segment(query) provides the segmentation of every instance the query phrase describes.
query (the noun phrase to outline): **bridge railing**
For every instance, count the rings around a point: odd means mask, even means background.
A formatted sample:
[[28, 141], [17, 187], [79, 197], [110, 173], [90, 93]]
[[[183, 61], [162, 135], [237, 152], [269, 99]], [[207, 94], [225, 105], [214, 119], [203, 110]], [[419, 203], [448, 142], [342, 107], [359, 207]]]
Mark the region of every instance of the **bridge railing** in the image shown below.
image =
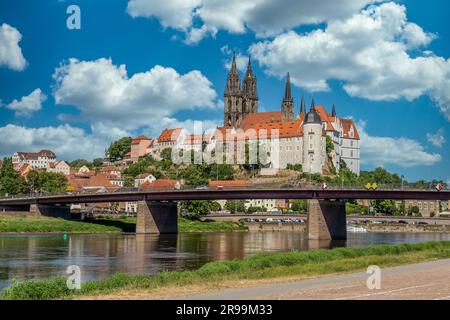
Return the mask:
[[[54, 197], [72, 195], [80, 195], [84, 196], [104, 194], [133, 193], [164, 192], [184, 191], [221, 190], [227, 191], [234, 190], [262, 190], [266, 189], [291, 190], [321, 190], [325, 186], [315, 183], [303, 183], [298, 185], [288, 184], [283, 184], [275, 186], [271, 185], [250, 184], [243, 186], [216, 187], [202, 186], [185, 185], [180, 188], [171, 189], [165, 188], [140, 189], [138, 188], [120, 188], [114, 191], [107, 192], [91, 191], [87, 190], [79, 191], [74, 191], [59, 193], [39, 192], [11, 195], [0, 197], [0, 200], [17, 199], [30, 199], [28, 198], [38, 199], [44, 197]], [[436, 191], [435, 187], [431, 185], [425, 188], [413, 188], [407, 185], [389, 184], [378, 184], [376, 190], [382, 191]], [[354, 191], [363, 191], [367, 190], [366, 186], [360, 185], [349, 185], [327, 184], [325, 190]]]

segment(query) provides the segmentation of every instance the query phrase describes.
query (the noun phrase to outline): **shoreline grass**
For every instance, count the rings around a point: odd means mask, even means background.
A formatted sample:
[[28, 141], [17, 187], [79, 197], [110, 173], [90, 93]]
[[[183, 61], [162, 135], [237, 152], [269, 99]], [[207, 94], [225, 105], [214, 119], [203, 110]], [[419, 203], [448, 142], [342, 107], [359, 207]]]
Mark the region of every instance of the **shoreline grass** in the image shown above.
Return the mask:
[[[95, 234], [110, 233], [135, 232], [136, 226], [136, 217], [125, 217], [115, 218], [105, 217], [95, 220], [82, 221], [78, 220], [68, 220], [60, 218], [42, 217], [0, 217], [0, 234], [24, 233], [39, 233], [56, 234], [60, 233], [81, 234]], [[239, 231], [247, 231], [247, 227], [242, 223], [223, 221], [211, 221], [209, 222], [195, 221], [179, 218], [178, 222], [179, 232], [216, 232]]]
[[73, 291], [66, 288], [66, 277], [58, 277], [46, 280], [31, 280], [20, 283], [15, 283], [1, 293], [0, 299], [65, 299], [80, 298], [102, 294], [109, 294], [123, 290], [145, 290], [149, 292], [166, 287], [174, 286], [181, 287], [199, 284], [218, 285], [224, 282], [250, 280], [274, 279], [292, 276], [308, 277], [365, 270], [369, 265], [377, 265], [381, 267], [387, 267], [438, 259], [450, 258], [450, 240], [440, 242], [429, 242], [416, 244], [382, 245], [363, 248], [338, 248], [329, 250], [325, 249], [298, 252], [278, 253], [262, 253], [240, 260], [210, 262], [195, 271], [164, 271], [153, 276], [145, 275], [131, 275], [119, 273], [107, 279], [85, 282], [80, 291]]

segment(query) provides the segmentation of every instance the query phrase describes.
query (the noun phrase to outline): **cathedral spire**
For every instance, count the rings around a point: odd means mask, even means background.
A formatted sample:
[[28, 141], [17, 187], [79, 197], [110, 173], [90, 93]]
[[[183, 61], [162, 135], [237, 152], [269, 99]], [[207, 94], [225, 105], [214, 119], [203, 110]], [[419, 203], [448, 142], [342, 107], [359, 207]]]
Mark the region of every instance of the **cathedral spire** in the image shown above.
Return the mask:
[[236, 58], [235, 51], [233, 51], [233, 55], [231, 68], [230, 72], [231, 74], [235, 74], [237, 73]]
[[290, 79], [290, 75], [288, 71], [287, 76], [285, 88], [285, 95], [284, 99], [286, 100], [290, 100], [292, 99], [291, 90]]
[[313, 96], [311, 103], [310, 111], [311, 110], [315, 110], [315, 105], [314, 98]]
[[334, 103], [332, 109], [332, 114], [331, 115], [332, 117], [336, 117], [336, 109]]
[[291, 92], [290, 77], [290, 75], [288, 71], [287, 76], [285, 88], [285, 94], [282, 103], [282, 109], [281, 107], [282, 115], [282, 120], [285, 121], [290, 121], [294, 119], [294, 103]]
[[301, 104], [300, 113], [304, 116], [306, 116], [306, 111], [304, 97], [303, 92], [302, 95], [301, 100]]
[[252, 76], [253, 76], [253, 72], [251, 62], [251, 56], [249, 56], [248, 62], [246, 75], [247, 77]]

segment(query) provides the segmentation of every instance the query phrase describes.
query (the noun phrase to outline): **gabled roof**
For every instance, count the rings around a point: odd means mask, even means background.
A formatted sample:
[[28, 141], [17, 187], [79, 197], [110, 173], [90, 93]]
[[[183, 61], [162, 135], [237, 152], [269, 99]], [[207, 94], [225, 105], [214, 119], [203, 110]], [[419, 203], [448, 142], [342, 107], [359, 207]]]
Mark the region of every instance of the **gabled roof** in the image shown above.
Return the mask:
[[[340, 120], [343, 130], [343, 137], [346, 138], [351, 139], [360, 140], [359, 134], [357, 129], [352, 119], [345, 119], [341, 118]], [[350, 136], [350, 132], [352, 128], [354, 133], [353, 137]]]
[[148, 141], [152, 140], [144, 135], [141, 135], [137, 137], [132, 140], [131, 144], [133, 145], [138, 144], [142, 141]]
[[180, 134], [182, 130], [181, 128], [177, 128], [173, 129], [167, 129], [163, 130], [158, 138], [158, 142], [169, 142], [176, 141]]
[[323, 106], [315, 106], [315, 110], [319, 113], [321, 121], [326, 123], [326, 127], [325, 130], [328, 131], [336, 131], [336, 130], [332, 124], [332, 120], [330, 119], [330, 115], [326, 112]]

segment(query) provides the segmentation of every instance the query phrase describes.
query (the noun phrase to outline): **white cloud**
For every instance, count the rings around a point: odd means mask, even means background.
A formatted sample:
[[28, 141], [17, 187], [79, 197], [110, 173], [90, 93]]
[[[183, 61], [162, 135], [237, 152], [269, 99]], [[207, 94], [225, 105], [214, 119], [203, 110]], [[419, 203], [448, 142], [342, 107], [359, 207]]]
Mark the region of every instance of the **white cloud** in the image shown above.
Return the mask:
[[[156, 17], [164, 27], [169, 27], [186, 32], [189, 39], [192, 29], [195, 34], [195, 42], [199, 41], [209, 33], [214, 34], [219, 30], [225, 30], [231, 33], [244, 33], [248, 29], [252, 30], [259, 36], [272, 36], [288, 29], [302, 25], [315, 24], [334, 19], [342, 19], [350, 16], [371, 3], [379, 2], [383, 0], [323, 0], [319, 1], [299, 0], [230, 0], [226, 1], [220, 0], [168, 0], [164, 1], [154, 0], [129, 0], [127, 10], [132, 17]], [[199, 29], [193, 25], [196, 20], [202, 25]], [[214, 32], [205, 32], [207, 30]]]
[[56, 153], [59, 159], [72, 160], [80, 158], [91, 159], [104, 156], [104, 151], [112, 140], [127, 134], [124, 132], [109, 131], [95, 132], [91, 134], [87, 134], [83, 129], [65, 125], [53, 127], [29, 128], [25, 127], [9, 124], [0, 128], [0, 157], [10, 156], [17, 151], [38, 151], [42, 149], [50, 149]]
[[432, 144], [433, 146], [438, 147], [442, 147], [443, 145], [446, 141], [444, 135], [444, 131], [443, 129], [439, 129], [435, 134], [429, 133], [426, 135], [428, 142]]
[[24, 70], [27, 64], [27, 62], [24, 57], [20, 48], [19, 43], [22, 37], [21, 33], [15, 28], [5, 23], [0, 26], [0, 67], [5, 66], [13, 70], [20, 71]]
[[404, 168], [408, 168], [418, 166], [430, 166], [440, 162], [442, 158], [440, 154], [426, 152], [424, 146], [419, 143], [418, 141], [403, 137], [396, 138], [390, 137], [371, 136], [364, 131], [364, 123], [360, 123], [358, 126], [361, 142], [361, 160], [362, 164], [377, 166], [396, 165]]
[[251, 46], [249, 52], [266, 70], [267, 74], [282, 78], [290, 70], [292, 83], [312, 91], [329, 91], [328, 80], [343, 80], [343, 87], [349, 95], [374, 100], [394, 100], [403, 98], [411, 101], [427, 93], [439, 106], [450, 121], [450, 61], [426, 51], [422, 55], [418, 51], [413, 58], [409, 53], [409, 49], [418, 49], [427, 45], [436, 37], [432, 34], [427, 33], [417, 25], [407, 21], [405, 6], [390, 2], [375, 6], [371, 6], [348, 19], [329, 21], [325, 29], [317, 29], [309, 33], [302, 34], [292, 31], [280, 35], [269, 41], [262, 41]]
[[126, 130], [135, 130], [142, 127], [157, 126], [165, 118], [169, 118], [179, 110], [192, 110], [198, 108], [215, 108], [216, 91], [212, 88], [212, 83], [199, 71], [194, 70], [184, 74], [180, 74], [172, 68], [166, 68], [158, 65], [146, 72], [134, 74], [131, 78], [128, 77], [125, 65], [117, 66], [113, 65], [111, 60], [101, 58], [95, 61], [79, 61], [71, 58], [68, 63], [63, 65], [56, 70], [54, 76], [56, 83], [54, 95], [57, 104], [74, 105], [81, 113], [79, 117], [93, 124], [100, 123], [105, 126], [122, 128]]
[[28, 117], [34, 112], [39, 111], [42, 107], [42, 103], [47, 99], [46, 95], [42, 93], [41, 89], [36, 89], [27, 96], [22, 97], [19, 101], [15, 99], [9, 104], [5, 106], [8, 109], [15, 111], [15, 115], [21, 117], [21, 116]]
[[193, 10], [201, 4], [201, 0], [167, 0], [163, 1], [157, 0], [128, 0], [127, 12], [133, 17], [152, 17], [157, 18], [164, 27], [171, 27], [176, 29], [185, 30], [192, 25], [192, 21], [194, 13]]

